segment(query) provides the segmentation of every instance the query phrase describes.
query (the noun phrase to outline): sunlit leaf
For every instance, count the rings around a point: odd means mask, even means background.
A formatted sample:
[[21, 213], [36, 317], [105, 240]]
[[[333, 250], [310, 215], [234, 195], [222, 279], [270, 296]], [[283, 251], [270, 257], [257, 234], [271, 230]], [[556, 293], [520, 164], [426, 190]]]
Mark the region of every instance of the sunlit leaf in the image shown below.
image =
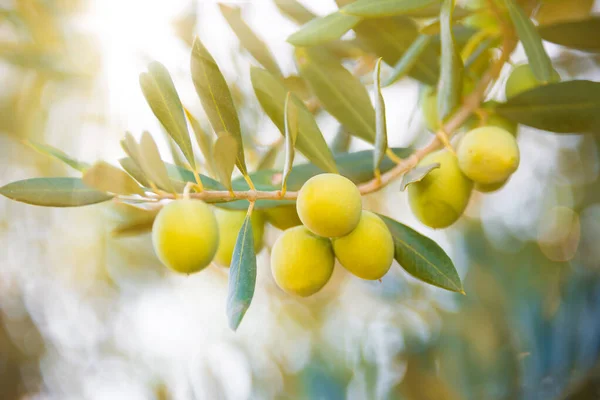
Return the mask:
[[600, 20], [600, 16], [594, 16], [582, 20], [556, 23], [557, 24], [542, 26], [538, 27], [538, 31], [542, 38], [547, 41], [564, 46], [580, 50], [596, 52], [600, 51]]
[[512, 97], [505, 103], [498, 106], [496, 110], [499, 114], [515, 122], [548, 131], [560, 133], [600, 133], [600, 83], [583, 80], [574, 80], [540, 86]]
[[464, 293], [462, 284], [457, 272], [451, 260], [441, 247], [432, 240], [408, 227], [386, 216], [380, 215], [380, 216], [386, 224], [392, 235], [395, 247], [395, 258], [403, 269], [416, 278], [422, 281], [444, 289], [460, 293]]
[[275, 60], [273, 55], [266, 45], [252, 30], [246, 23], [241, 16], [241, 12], [239, 7], [229, 7], [219, 3], [220, 10], [230, 26], [240, 41], [241, 45], [267, 70], [276, 75], [281, 76], [281, 71]]
[[96, 163], [85, 172], [82, 179], [87, 186], [97, 189], [100, 191], [123, 195], [131, 195], [135, 194], [140, 195], [144, 195], [144, 191], [136, 182], [132, 177], [125, 172], [103, 161], [100, 161]]
[[273, 168], [277, 159], [278, 154], [283, 142], [282, 140], [278, 140], [271, 145], [267, 151], [262, 157], [259, 162], [256, 168], [258, 170], [267, 170]]
[[125, 136], [120, 142], [123, 149], [129, 157], [125, 164], [121, 161], [126, 159], [121, 159], [120, 163], [124, 170], [128, 172], [135, 180], [145, 187], [151, 187], [151, 177], [148, 177], [143, 169], [142, 164], [141, 154], [138, 143], [135, 140], [130, 132], [126, 132]]
[[346, 6], [341, 9], [342, 13], [368, 18], [392, 16], [403, 15], [413, 15], [410, 13], [417, 11], [436, 5], [439, 7], [439, 0], [359, 0]]
[[454, 5], [454, 0], [444, 0], [442, 5], [440, 17], [441, 53], [441, 62], [440, 78], [438, 84], [438, 102], [437, 106], [438, 114], [438, 118], [442, 121], [459, 105], [463, 87], [462, 79], [463, 75], [463, 66], [461, 58], [455, 43], [454, 35], [452, 29], [452, 20]]
[[153, 112], [158, 119], [177, 144], [192, 167], [195, 168], [195, 161], [188, 130], [181, 102], [169, 73], [167, 69], [161, 64], [157, 62], [153, 62], [148, 65], [148, 72], [140, 74], [140, 84], [144, 95]]
[[205, 161], [206, 167], [208, 171], [209, 175], [214, 176], [214, 162], [212, 154], [212, 150], [213, 142], [212, 136], [203, 129], [200, 124], [198, 120], [186, 109], [184, 109], [193, 131], [198, 145], [203, 156]]
[[[312, 162], [319, 166], [324, 172], [336, 172], [337, 170], [333, 157], [312, 114], [306, 107], [303, 102], [299, 101], [295, 103], [298, 110], [298, 134], [296, 148]], [[251, 75], [252, 84], [257, 98], [262, 108], [269, 117], [278, 128], [283, 135], [285, 135], [284, 114], [284, 106], [285, 100], [288, 90], [280, 80], [265, 70], [258, 68], [251, 68]]]
[[292, 92], [288, 92], [284, 105], [285, 145], [285, 157], [282, 182], [282, 190], [284, 194], [287, 189], [287, 179], [292, 169], [294, 160], [295, 148], [298, 132], [298, 112], [295, 103], [295, 96]]
[[299, 24], [305, 24], [317, 16], [307, 9], [300, 3], [296, 0], [274, 0], [277, 7], [281, 12], [283, 14], [292, 20]]
[[408, 185], [421, 181], [430, 172], [434, 169], [441, 167], [439, 163], [435, 163], [427, 165], [415, 167], [408, 172], [404, 174], [400, 183], [400, 190], [404, 191]]
[[304, 25], [296, 32], [286, 39], [291, 44], [298, 47], [303, 46], [314, 46], [326, 43], [338, 39], [360, 22], [361, 18], [349, 15], [345, 15], [338, 12], [334, 12], [326, 16], [313, 19]]
[[544, 48], [540, 36], [537, 31], [535, 26], [529, 17], [525, 13], [521, 7], [513, 0], [504, 0], [509, 13], [518, 36], [522, 44], [533, 72], [537, 79], [542, 82], [550, 82], [555, 80], [554, 70], [552, 66], [551, 61]]
[[237, 146], [237, 142], [233, 135], [226, 133], [221, 133], [215, 142], [213, 151], [217, 175], [221, 183], [230, 190], [232, 190], [231, 181], [231, 175], [236, 162]]
[[227, 302], [227, 314], [230, 328], [235, 331], [238, 327], [242, 320], [251, 303], [255, 289], [257, 268], [251, 220], [250, 215], [247, 215], [241, 228], [238, 234], [232, 257], [229, 274], [229, 282]]
[[89, 168], [90, 164], [78, 160], [68, 155], [61, 150], [54, 147], [46, 144], [40, 143], [30, 140], [26, 140], [24, 143], [39, 152], [46, 155], [50, 156], [59, 160], [76, 170], [83, 172], [85, 169]]
[[403, 55], [398, 62], [394, 65], [392, 74], [387, 78], [383, 86], [389, 86], [409, 74], [413, 68], [416, 68], [424, 70], [426, 74], [436, 75], [435, 71], [430, 70], [429, 65], [421, 60], [420, 59], [421, 54], [426, 50], [431, 40], [431, 36], [427, 35], [419, 35]]
[[147, 177], [160, 188], [173, 193], [175, 190], [170, 180], [169, 180], [165, 165], [161, 157], [157, 146], [153, 138], [149, 132], [145, 131], [142, 135], [139, 146], [141, 167]]
[[243, 175], [247, 174], [240, 123], [231, 93], [223, 76], [214, 59], [198, 38], [196, 38], [192, 49], [191, 62], [191, 70], [193, 82], [207, 116], [215, 132], [226, 132], [232, 135], [237, 141], [237, 151], [236, 164]]
[[376, 134], [375, 145], [373, 155], [373, 168], [378, 171], [381, 163], [388, 147], [387, 140], [387, 127], [385, 109], [385, 105], [381, 90], [380, 72], [382, 59], [380, 57], [377, 61], [373, 74], [374, 87], [375, 91], [374, 96], [376, 128]]
[[61, 177], [56, 177], [52, 178], [34, 178], [10, 183], [0, 188], [0, 194], [15, 201], [23, 202], [28, 204], [51, 207], [75, 207], [99, 203], [109, 200], [114, 196], [89, 187], [79, 178]]
[[332, 115], [354, 135], [371, 143], [375, 142], [375, 113], [365, 86], [336, 60], [320, 49], [296, 49], [296, 60], [302, 77], [306, 80], [324, 108]]

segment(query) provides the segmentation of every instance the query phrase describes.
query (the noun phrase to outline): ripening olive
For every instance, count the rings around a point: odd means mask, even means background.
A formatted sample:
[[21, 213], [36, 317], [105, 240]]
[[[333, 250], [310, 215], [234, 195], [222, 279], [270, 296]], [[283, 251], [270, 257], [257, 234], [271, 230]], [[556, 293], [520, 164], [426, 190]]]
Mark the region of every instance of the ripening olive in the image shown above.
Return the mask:
[[[244, 210], [229, 210], [216, 208], [215, 213], [219, 231], [219, 245], [214, 260], [217, 263], [222, 266], [229, 267], [232, 259], [233, 253], [239, 232], [245, 219], [247, 212]], [[260, 211], [255, 211], [252, 213], [251, 220], [255, 253], [262, 249], [262, 244], [264, 229], [264, 217]]]
[[343, 266], [349, 271], [360, 278], [370, 280], [377, 280], [384, 276], [388, 271], [393, 261], [394, 255], [394, 244], [392, 236], [389, 230], [383, 221], [374, 213], [367, 211], [363, 211], [359, 224], [352, 232], [343, 237], [332, 240], [335, 255]]
[[[515, 96], [519, 94], [530, 90], [543, 84], [543, 82], [539, 81], [534, 74], [529, 64], [521, 64], [513, 69], [509, 77], [506, 82], [505, 89], [505, 94], [507, 99]], [[560, 80], [559, 74], [555, 71], [553, 71], [553, 80]]]
[[158, 257], [164, 265], [177, 272], [190, 274], [201, 270], [210, 264], [217, 250], [219, 239], [219, 232], [216, 219], [210, 207], [200, 200], [184, 199], [173, 201], [163, 207], [157, 216], [153, 224], [152, 235], [153, 246]]
[[313, 176], [302, 186], [297, 199], [297, 211], [301, 221], [312, 232], [323, 237], [341, 237], [351, 232], [357, 225], [360, 219], [362, 208], [362, 201], [360, 192], [354, 183], [341, 175], [328, 173]]
[[333, 272], [335, 259], [330, 240], [316, 235], [303, 226], [298, 226], [287, 230], [277, 239], [272, 249], [271, 258], [271, 266], [273, 277], [280, 288], [286, 292], [306, 297], [318, 292], [329, 280]]
[[499, 190], [506, 185], [506, 184], [508, 180], [507, 180], [496, 183], [488, 184], [475, 183], [474, 189], [482, 193], [490, 193], [495, 192]]
[[302, 224], [299, 217], [296, 209], [296, 205], [285, 205], [264, 210], [265, 217], [268, 222], [275, 227], [281, 230], [285, 230]]
[[467, 132], [460, 142], [457, 152], [458, 162], [461, 170], [466, 176], [477, 183], [486, 184], [491, 184], [505, 181], [518, 167], [520, 159], [519, 154], [519, 150], [515, 137], [508, 132], [500, 128], [491, 126], [485, 126]]
[[424, 224], [433, 228], [443, 228], [451, 225], [462, 215], [468, 204], [473, 184], [460, 170], [456, 156], [446, 150], [442, 150], [428, 155], [419, 163], [420, 167], [436, 163], [440, 163], [440, 168], [434, 169], [420, 181], [408, 186], [408, 198], [411, 209], [417, 218]]

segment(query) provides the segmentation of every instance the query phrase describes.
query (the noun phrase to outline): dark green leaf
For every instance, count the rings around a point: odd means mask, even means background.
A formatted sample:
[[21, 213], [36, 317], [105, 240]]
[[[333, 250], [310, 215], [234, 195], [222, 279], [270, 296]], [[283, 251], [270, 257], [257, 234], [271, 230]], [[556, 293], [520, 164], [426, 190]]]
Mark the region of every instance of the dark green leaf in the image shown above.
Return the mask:
[[542, 26], [538, 27], [538, 31], [544, 40], [564, 46], [580, 50], [596, 52], [600, 51], [600, 16], [596, 16], [581, 20], [558, 23], [552, 25]]
[[537, 31], [535, 26], [529, 17], [525, 13], [521, 7], [513, 0], [504, 0], [518, 36], [522, 43], [530, 65], [534, 74], [538, 80], [545, 83], [555, 80], [554, 70], [552, 66], [551, 61], [544, 48], [540, 36]]
[[452, 113], [459, 104], [461, 99], [463, 84], [462, 85], [463, 69], [462, 60], [455, 43], [454, 35], [452, 29], [452, 20], [454, 5], [454, 0], [444, 0], [442, 7], [440, 16], [441, 54], [441, 65], [440, 78], [438, 84], [438, 103], [437, 107], [439, 120], [443, 121], [448, 115]]
[[270, 50], [265, 44], [252, 30], [246, 23], [241, 16], [241, 12], [239, 7], [229, 7], [220, 3], [219, 5], [221, 12], [240, 41], [241, 45], [266, 69], [277, 76], [282, 76], [281, 72]]
[[143, 189], [138, 185], [134, 179], [125, 172], [103, 161], [99, 161], [86, 171], [82, 178], [83, 182], [88, 186], [97, 189], [102, 192], [106, 192], [123, 195], [144, 195]]
[[301, 4], [295, 0], [274, 0], [275, 4], [282, 13], [289, 18], [299, 24], [304, 24], [317, 17], [316, 15], [307, 9]]
[[198, 120], [186, 109], [184, 109], [193, 131], [198, 145], [204, 158], [205, 162], [205, 167], [207, 168], [209, 175], [214, 176], [214, 162], [212, 154], [212, 149], [213, 143], [212, 136], [205, 131], [201, 126]]
[[250, 305], [254, 294], [257, 270], [256, 259], [252, 229], [251, 218], [247, 215], [239, 232], [234, 249], [230, 268], [229, 283], [227, 302], [227, 314], [230, 328], [235, 331], [237, 329]]
[[53, 207], [75, 207], [98, 203], [110, 200], [113, 196], [103, 192], [98, 191], [85, 185], [80, 178], [60, 177], [53, 178], [34, 178], [10, 183], [0, 188], [0, 194], [10, 199], [34, 205]]
[[332, 41], [338, 39], [360, 22], [361, 18], [349, 15], [344, 15], [337, 11], [326, 16], [313, 19], [304, 25], [295, 33], [288, 37], [287, 41], [294, 46], [314, 46], [327, 43]]
[[498, 106], [496, 110], [499, 114], [513, 121], [547, 131], [562, 133], [600, 133], [600, 83], [583, 80], [576, 80], [544, 85], [519, 94], [511, 98], [505, 103]]
[[400, 185], [400, 190], [404, 191], [408, 185], [421, 181], [428, 173], [435, 169], [440, 167], [440, 163], [435, 163], [428, 165], [415, 167], [408, 172], [403, 175]]
[[292, 92], [288, 92], [284, 106], [285, 144], [285, 157], [282, 181], [282, 190], [284, 194], [287, 189], [286, 185], [288, 176], [292, 169], [295, 152], [295, 147], [298, 131], [298, 112], [294, 101], [295, 96]]
[[[298, 135], [296, 147], [303, 154], [312, 162], [319, 166], [324, 172], [336, 172], [337, 170], [333, 157], [312, 114], [301, 101], [294, 102], [298, 110]], [[278, 128], [283, 135], [285, 135], [284, 114], [284, 108], [285, 100], [288, 90], [280, 80], [265, 70], [258, 68], [251, 68], [251, 75], [252, 84], [256, 95], [264, 111]]]
[[177, 144], [192, 167], [195, 168], [195, 161], [193, 152], [182, 105], [168, 70], [161, 64], [157, 62], [153, 62], [148, 65], [148, 72], [140, 74], [140, 84], [144, 95], [153, 112], [158, 119]]
[[370, 18], [403, 15], [412, 15], [411, 13], [433, 6], [439, 5], [439, 0], [359, 0], [342, 8], [341, 13]]
[[236, 163], [243, 175], [247, 174], [240, 123], [231, 93], [223, 76], [215, 61], [199, 39], [195, 38], [192, 50], [191, 63], [191, 70], [193, 82], [207, 116], [215, 132], [219, 133], [224, 132], [228, 132], [235, 138], [238, 143], [238, 151]]
[[444, 289], [464, 294], [463, 287], [459, 276], [451, 260], [441, 247], [432, 240], [408, 227], [386, 216], [380, 215], [380, 216], [386, 224], [392, 235], [395, 247], [395, 258], [403, 269], [416, 278], [425, 282]]
[[373, 157], [373, 166], [374, 170], [378, 170], [388, 147], [387, 138], [387, 127], [384, 100], [381, 91], [380, 72], [382, 59], [380, 57], [377, 61], [373, 74], [374, 87], [375, 91], [374, 97], [375, 101], [376, 129], [376, 137]]
[[37, 151], [41, 153], [55, 158], [75, 169], [82, 172], [86, 169], [89, 168], [90, 164], [75, 159], [65, 153], [61, 150], [54, 147], [46, 144], [40, 143], [30, 140], [26, 140], [24, 143]]
[[324, 108], [332, 115], [354, 135], [363, 139], [374, 144], [375, 136], [375, 113], [366, 89], [359, 79], [353, 75], [336, 60], [318, 48], [308, 49], [296, 49], [296, 59], [301, 76], [306, 80]]
[[413, 68], [421, 69], [424, 71], [430, 71], [432, 78], [435, 74], [435, 72], [430, 70], [430, 66], [423, 62], [420, 58], [421, 54], [427, 49], [431, 40], [431, 36], [427, 35], [419, 35], [403, 55], [393, 68], [393, 72], [388, 78], [383, 85], [384, 87], [392, 84], [399, 80], [411, 72]]
[[218, 176], [221, 183], [230, 190], [232, 190], [231, 183], [231, 175], [235, 165], [237, 150], [237, 142], [233, 135], [226, 133], [221, 133], [217, 139], [214, 145], [213, 151], [216, 170]]

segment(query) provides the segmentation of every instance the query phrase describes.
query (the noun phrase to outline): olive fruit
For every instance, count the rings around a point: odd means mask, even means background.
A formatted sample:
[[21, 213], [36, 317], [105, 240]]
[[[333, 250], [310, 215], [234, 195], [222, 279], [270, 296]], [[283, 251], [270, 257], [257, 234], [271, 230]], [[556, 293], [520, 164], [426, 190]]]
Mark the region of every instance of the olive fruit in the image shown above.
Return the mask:
[[[515, 96], [523, 92], [528, 91], [543, 84], [543, 82], [539, 81], [534, 74], [529, 64], [521, 64], [513, 69], [505, 85], [505, 94], [507, 99]], [[553, 80], [560, 80], [559, 74], [555, 71], [553, 71]]]
[[295, 204], [287, 205], [266, 209], [263, 211], [266, 219], [270, 224], [279, 229], [284, 230], [288, 229], [292, 227], [297, 226], [302, 224], [298, 215]]

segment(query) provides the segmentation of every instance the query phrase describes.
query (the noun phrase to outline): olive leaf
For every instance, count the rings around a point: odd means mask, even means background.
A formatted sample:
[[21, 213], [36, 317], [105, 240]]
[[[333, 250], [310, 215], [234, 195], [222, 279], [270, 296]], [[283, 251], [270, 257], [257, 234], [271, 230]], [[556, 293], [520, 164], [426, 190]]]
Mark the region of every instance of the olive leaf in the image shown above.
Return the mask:
[[85, 170], [90, 167], [90, 164], [76, 159], [68, 155], [61, 150], [47, 144], [40, 143], [30, 140], [25, 140], [24, 143], [25, 144], [42, 154], [48, 155], [61, 161], [71, 167], [81, 172]]
[[219, 4], [220, 11], [240, 41], [241, 45], [251, 54], [253, 58], [259, 62], [262, 66], [275, 75], [280, 76], [282, 75], [281, 71], [275, 60], [273, 55], [266, 45], [252, 30], [246, 23], [241, 16], [241, 12], [239, 7], [229, 7], [223, 4]]
[[338, 39], [355, 26], [361, 19], [360, 17], [345, 15], [339, 12], [334, 12], [323, 17], [313, 19], [304, 25], [296, 32], [287, 38], [287, 42], [298, 47], [303, 47], [314, 46], [327, 43], [332, 41]]
[[277, 159], [278, 154], [283, 142], [282, 140], [278, 140], [272, 144], [266, 152], [261, 158], [256, 168], [258, 170], [267, 170], [273, 168]]
[[[373, 18], [390, 16], [407, 15], [414, 16], [414, 12], [429, 8], [432, 6], [439, 5], [439, 0], [359, 0], [342, 8], [341, 13], [368, 18]], [[418, 12], [415, 16], [421, 16]]]
[[192, 49], [191, 60], [191, 70], [193, 82], [197, 93], [207, 116], [215, 132], [226, 132], [233, 136], [237, 143], [237, 149], [236, 164], [238, 168], [243, 175], [247, 175], [242, 137], [240, 123], [238, 116], [231, 94], [224, 77], [214, 59], [202, 43], [199, 38], [195, 38]]
[[228, 318], [230, 328], [235, 331], [239, 326], [243, 318], [251, 303], [254, 293], [256, 282], [257, 269], [251, 218], [249, 213], [246, 217], [237, 237], [230, 266], [228, 292], [226, 311]]
[[157, 146], [152, 136], [149, 132], [145, 131], [142, 135], [140, 142], [139, 149], [141, 167], [147, 177], [161, 189], [171, 192], [175, 192], [173, 185], [168, 176], [165, 165], [161, 157]]
[[442, 121], [459, 105], [462, 93], [463, 66], [461, 57], [456, 47], [454, 36], [452, 29], [452, 21], [454, 6], [454, 0], [444, 0], [442, 6], [440, 14], [441, 45], [440, 78], [438, 84], [438, 102], [437, 107], [439, 120]]
[[195, 161], [188, 130], [181, 102], [170, 75], [168, 71], [161, 63], [154, 61], [148, 65], [148, 72], [140, 75], [140, 85], [144, 95], [153, 112], [168, 133], [178, 145], [190, 165], [195, 169]]
[[103, 161], [97, 162], [84, 173], [82, 179], [85, 184], [100, 191], [123, 195], [144, 195], [144, 191], [130, 175], [123, 171]]
[[151, 178], [147, 176], [142, 167], [141, 152], [137, 143], [130, 132], [126, 132], [125, 136], [120, 142], [122, 148], [129, 157], [126, 163], [122, 162], [124, 159], [119, 160], [120, 163], [124, 170], [128, 172], [135, 180], [145, 187], [150, 187], [153, 183]]
[[0, 188], [0, 194], [13, 200], [33, 205], [52, 207], [75, 207], [99, 203], [109, 200], [114, 196], [97, 190], [86, 185], [80, 178], [62, 177], [53, 177], [51, 178], [35, 178], [18, 181], [10, 183]]
[[216, 170], [219, 180], [227, 189], [232, 190], [231, 177], [236, 160], [237, 148], [237, 141], [230, 133], [221, 133], [215, 142], [213, 150]]
[[198, 120], [191, 114], [187, 108], [184, 108], [185, 113], [189, 121], [193, 131], [199, 148], [204, 158], [205, 162], [205, 167], [207, 168], [209, 175], [214, 176], [214, 162], [212, 154], [212, 149], [213, 143], [212, 136], [205, 131], [201, 126]]
[[293, 165], [295, 150], [295, 145], [298, 133], [298, 113], [295, 104], [295, 96], [292, 92], [288, 92], [284, 106], [285, 144], [285, 158], [282, 182], [282, 193], [287, 192], [287, 179], [292, 169]]
[[385, 105], [381, 90], [380, 74], [382, 58], [378, 58], [373, 74], [373, 78], [375, 91], [374, 96], [376, 128], [376, 134], [375, 145], [373, 155], [373, 167], [375, 171], [379, 171], [379, 167], [384, 157], [388, 147], [387, 138], [387, 127], [385, 109]]
[[593, 16], [582, 20], [563, 22], [545, 26], [538, 27], [538, 31], [542, 38], [547, 41], [564, 46], [584, 51], [589, 51], [596, 52], [600, 51], [600, 35], [597, 34], [600, 32], [600, 16]]
[[[432, 38], [430, 35], [419, 35], [394, 66], [392, 74], [388, 77], [383, 85], [384, 87], [392, 84], [404, 77], [411, 72], [413, 68], [428, 70], [429, 66], [420, 59], [421, 54], [427, 49]], [[431, 74], [435, 74], [433, 71]]]
[[300, 3], [296, 0], [274, 0], [275, 4], [282, 14], [299, 24], [304, 24], [317, 17], [316, 15], [307, 9]]
[[422, 166], [418, 166], [405, 173], [402, 178], [400, 184], [400, 190], [403, 191], [407, 188], [408, 185], [421, 181], [428, 174], [433, 170], [440, 167], [440, 163], [434, 163], [428, 165]]
[[330, 145], [331, 149], [334, 154], [343, 153], [347, 153], [350, 147], [351, 143], [352, 136], [348, 132], [343, 125], [339, 125], [338, 129]]

